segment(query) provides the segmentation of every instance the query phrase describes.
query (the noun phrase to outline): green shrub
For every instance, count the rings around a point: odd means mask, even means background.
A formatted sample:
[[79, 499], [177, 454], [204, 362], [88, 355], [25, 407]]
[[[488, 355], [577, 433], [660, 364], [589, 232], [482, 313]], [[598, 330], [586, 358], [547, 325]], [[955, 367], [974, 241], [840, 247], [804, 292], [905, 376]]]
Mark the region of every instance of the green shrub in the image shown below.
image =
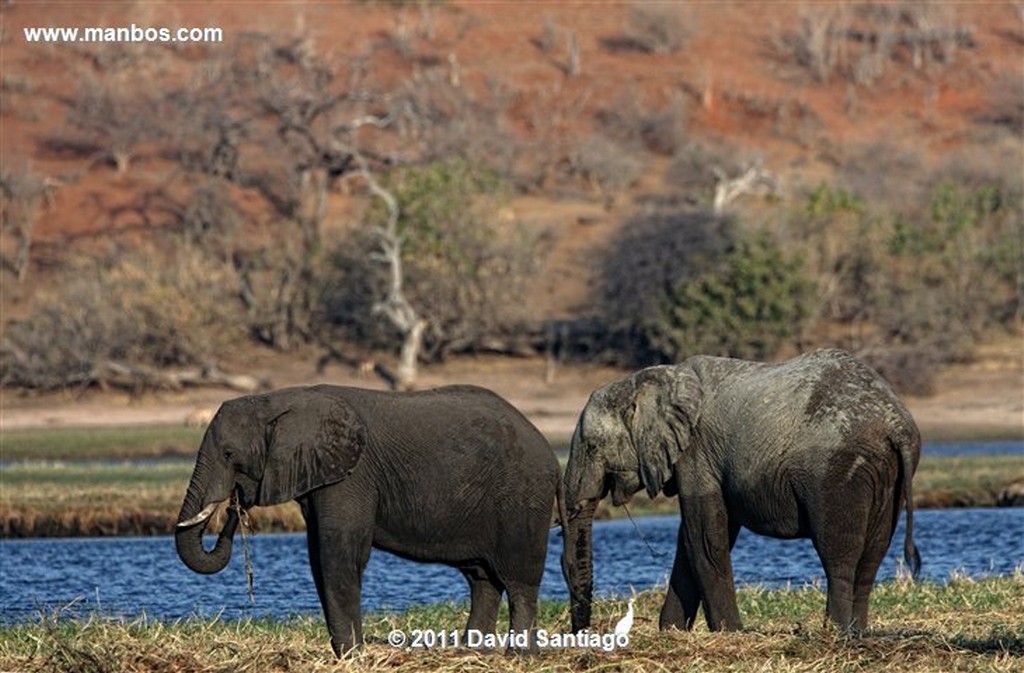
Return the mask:
[[615, 362], [635, 366], [677, 361], [698, 353], [761, 358], [769, 357], [788, 341], [799, 335], [811, 312], [812, 284], [805, 276], [801, 259], [787, 254], [769, 237], [745, 234], [735, 221], [702, 212], [645, 213], [626, 223], [602, 269], [601, 319], [608, 334], [608, 351]]
[[971, 359], [977, 340], [992, 327], [1012, 327], [1021, 308], [1020, 269], [1024, 254], [1019, 213], [1009, 205], [1015, 202], [1007, 186], [991, 180], [953, 182], [945, 179], [921, 190], [925, 198], [885, 210], [883, 204], [870, 204], [856, 194], [822, 184], [809, 194], [789, 233], [806, 253], [819, 288], [818, 319], [834, 326], [819, 345], [836, 345], [857, 352], [901, 391], [926, 395], [933, 390], [935, 373], [943, 364]]
[[788, 256], [768, 237], [762, 236], [740, 240], [727, 252], [694, 277], [682, 279], [661, 301], [657, 311], [646, 325], [651, 344], [669, 361], [678, 361], [697, 353], [755, 359], [770, 358], [787, 341], [798, 335], [810, 312], [811, 284], [804, 276], [801, 259]]

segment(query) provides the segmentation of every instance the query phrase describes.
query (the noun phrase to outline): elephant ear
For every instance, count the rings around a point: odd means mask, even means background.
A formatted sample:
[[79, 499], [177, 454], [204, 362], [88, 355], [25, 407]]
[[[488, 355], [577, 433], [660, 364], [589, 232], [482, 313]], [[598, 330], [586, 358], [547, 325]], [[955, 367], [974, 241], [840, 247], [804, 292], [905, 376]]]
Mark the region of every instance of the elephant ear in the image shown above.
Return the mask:
[[345, 479], [355, 467], [366, 444], [367, 432], [362, 420], [348, 404], [330, 395], [311, 393], [281, 412], [268, 423], [266, 431], [266, 460], [258, 491], [258, 505], [273, 505], [295, 499], [310, 491]]
[[662, 367], [658, 377], [645, 377], [637, 383], [634, 400], [632, 426], [633, 440], [637, 450], [641, 479], [649, 496], [653, 497], [664, 489], [670, 496], [675, 490], [671, 482], [676, 462], [691, 442], [692, 420], [696, 414], [699, 381], [690, 371], [680, 371], [680, 367]]

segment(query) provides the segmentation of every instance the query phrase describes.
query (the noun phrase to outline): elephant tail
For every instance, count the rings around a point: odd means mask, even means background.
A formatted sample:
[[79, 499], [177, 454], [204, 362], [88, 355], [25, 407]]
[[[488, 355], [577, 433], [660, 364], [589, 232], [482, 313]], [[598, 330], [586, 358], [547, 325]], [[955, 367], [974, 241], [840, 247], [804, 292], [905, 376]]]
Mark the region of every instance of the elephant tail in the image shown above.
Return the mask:
[[905, 499], [906, 515], [906, 520], [904, 546], [904, 559], [910, 568], [912, 577], [916, 579], [919, 574], [921, 566], [921, 556], [913, 540], [913, 516], [914, 506], [912, 482], [920, 449], [920, 436], [915, 432], [913, 437], [902, 437], [900, 441], [894, 441], [894, 447], [900, 456], [901, 464], [903, 494]]

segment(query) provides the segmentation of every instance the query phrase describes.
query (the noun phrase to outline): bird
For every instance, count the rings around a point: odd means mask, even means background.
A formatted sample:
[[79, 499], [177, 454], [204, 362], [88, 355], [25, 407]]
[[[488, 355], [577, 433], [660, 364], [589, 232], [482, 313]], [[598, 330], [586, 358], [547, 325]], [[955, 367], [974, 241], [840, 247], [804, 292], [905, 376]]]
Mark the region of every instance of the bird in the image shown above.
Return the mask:
[[628, 609], [626, 615], [618, 621], [614, 628], [614, 634], [616, 637], [628, 635], [633, 625], [634, 617], [634, 599], [632, 596], [628, 601]]

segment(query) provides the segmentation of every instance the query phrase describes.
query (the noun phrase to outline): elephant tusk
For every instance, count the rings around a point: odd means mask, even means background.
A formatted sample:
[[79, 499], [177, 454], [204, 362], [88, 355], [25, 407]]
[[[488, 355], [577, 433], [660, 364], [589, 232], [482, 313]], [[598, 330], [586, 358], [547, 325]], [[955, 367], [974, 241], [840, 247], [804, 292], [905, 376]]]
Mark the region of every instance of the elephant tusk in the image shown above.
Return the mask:
[[187, 520], [177, 524], [177, 528], [185, 528], [193, 526], [210, 518], [221, 502], [216, 502], [208, 505], [199, 513], [195, 516]]

